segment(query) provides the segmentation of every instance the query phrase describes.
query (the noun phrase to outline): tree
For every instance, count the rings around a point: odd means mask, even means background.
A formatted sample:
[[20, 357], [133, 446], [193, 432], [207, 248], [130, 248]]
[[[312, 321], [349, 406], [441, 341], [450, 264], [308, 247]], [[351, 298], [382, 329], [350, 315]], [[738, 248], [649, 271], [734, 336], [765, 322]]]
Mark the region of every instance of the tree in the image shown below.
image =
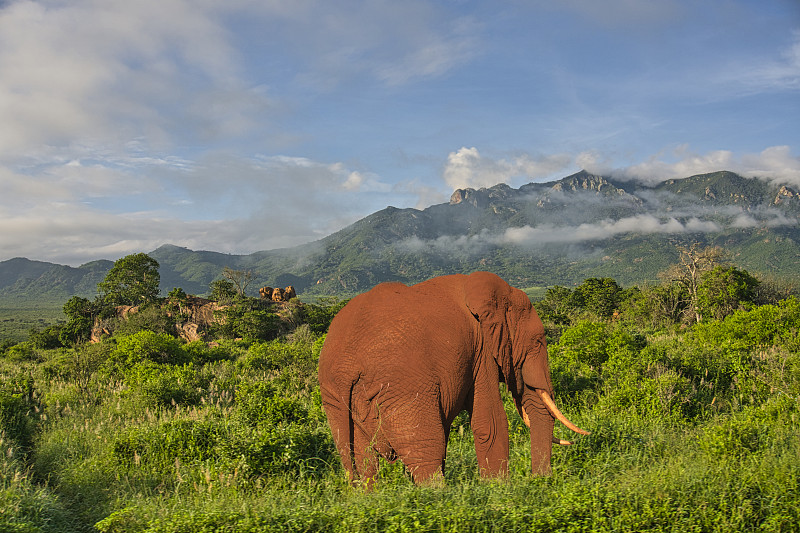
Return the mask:
[[157, 299], [159, 292], [160, 275], [158, 270], [160, 265], [156, 260], [144, 253], [139, 253], [126, 256], [116, 261], [102, 282], [98, 283], [98, 290], [104, 302], [110, 306], [125, 305], [135, 306], [152, 302]]
[[226, 279], [218, 279], [210, 283], [210, 299], [216, 301], [221, 304], [229, 304], [234, 300], [237, 294], [234, 284]]
[[247, 286], [251, 283], [254, 278], [254, 272], [251, 270], [234, 270], [228, 267], [224, 267], [222, 275], [233, 284], [239, 296], [245, 296], [246, 294]]
[[62, 327], [59, 333], [59, 340], [65, 346], [70, 346], [89, 339], [90, 336], [96, 310], [96, 306], [88, 299], [77, 296], [73, 296], [63, 305], [63, 311], [69, 321]]
[[573, 291], [572, 298], [576, 307], [582, 308], [602, 318], [610, 318], [619, 305], [623, 295], [623, 290], [613, 278], [588, 278]]
[[738, 310], [747, 308], [752, 305], [757, 294], [757, 288], [760, 282], [745, 270], [740, 270], [735, 267], [726, 268], [718, 266], [712, 270], [703, 274], [698, 289], [697, 309], [700, 315], [704, 318], [720, 320]]
[[574, 310], [571, 304], [572, 291], [568, 288], [561, 286], [556, 286], [548, 288], [544, 298], [536, 303], [535, 307], [542, 318], [546, 317], [555, 324], [562, 325], [566, 325], [570, 323], [569, 316]]
[[687, 300], [687, 308], [691, 314], [691, 318], [696, 322], [700, 322], [702, 318], [698, 308], [698, 289], [702, 275], [722, 263], [724, 256], [724, 251], [719, 247], [710, 247], [700, 248], [700, 244], [696, 242], [688, 247], [678, 246], [679, 262], [671, 267], [660, 276], [668, 282], [678, 283], [685, 291]]

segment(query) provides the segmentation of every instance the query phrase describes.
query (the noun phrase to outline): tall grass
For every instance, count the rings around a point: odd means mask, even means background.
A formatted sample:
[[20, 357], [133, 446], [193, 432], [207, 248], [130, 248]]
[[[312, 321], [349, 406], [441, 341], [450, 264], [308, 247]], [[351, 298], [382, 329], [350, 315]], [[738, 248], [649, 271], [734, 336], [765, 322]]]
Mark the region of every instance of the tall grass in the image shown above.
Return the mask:
[[[172, 362], [112, 354], [126, 343], [93, 350], [105, 358], [81, 357], [82, 350], [39, 350], [30, 361], [0, 361], [0, 428], [0, 531], [39, 532], [121, 532], [416, 531], [764, 531], [800, 531], [800, 439], [798, 435], [800, 385], [797, 331], [789, 325], [767, 339], [738, 335], [739, 329], [759, 328], [758, 320], [775, 320], [775, 314], [757, 310], [694, 332], [654, 332], [642, 338], [611, 324], [581, 325], [582, 331], [603, 331], [588, 357], [571, 345], [588, 336], [564, 334], [550, 352], [556, 395], [570, 418], [593, 432], [570, 446], [554, 448], [551, 477], [531, 478], [528, 433], [506, 397], [511, 437], [510, 476], [502, 480], [480, 480], [467, 416], [459, 416], [451, 430], [444, 487], [416, 487], [399, 464], [383, 464], [373, 492], [348, 486], [333, 448], [316, 383], [316, 361], [323, 338], [304, 331], [288, 340], [265, 343], [228, 342], [219, 347], [170, 345]], [[557, 427], [558, 436], [570, 437], [564, 428]]]

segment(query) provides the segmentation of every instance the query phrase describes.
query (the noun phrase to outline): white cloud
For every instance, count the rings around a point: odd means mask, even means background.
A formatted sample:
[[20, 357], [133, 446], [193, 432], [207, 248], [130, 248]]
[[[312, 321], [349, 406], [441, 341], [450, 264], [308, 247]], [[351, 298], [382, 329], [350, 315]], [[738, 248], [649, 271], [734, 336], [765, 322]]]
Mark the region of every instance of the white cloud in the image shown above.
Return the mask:
[[674, 218], [661, 219], [652, 215], [638, 215], [617, 220], [606, 220], [598, 223], [556, 227], [548, 225], [534, 227], [528, 226], [507, 229], [500, 239], [502, 243], [524, 246], [532, 246], [551, 243], [570, 243], [605, 239], [624, 233], [647, 234], [659, 233], [672, 234], [691, 232], [704, 232], [717, 231], [721, 229], [716, 223], [693, 218], [683, 223]]
[[447, 185], [453, 189], [489, 187], [501, 183], [507, 183], [516, 178], [523, 178], [528, 181], [551, 175], [566, 168], [571, 162], [570, 156], [563, 154], [557, 154], [539, 157], [535, 158], [527, 154], [518, 155], [509, 159], [495, 159], [483, 157], [475, 147], [470, 148], [462, 147], [458, 151], [449, 153], [443, 173], [443, 177]]
[[792, 155], [790, 146], [771, 146], [758, 153], [746, 153], [738, 156], [727, 150], [718, 150], [700, 154], [692, 152], [687, 145], [680, 145], [669, 152], [663, 151], [648, 158], [645, 162], [619, 168], [611, 168], [610, 163], [597, 154], [587, 152], [579, 155], [575, 160], [589, 172], [653, 184], [669, 179], [680, 179], [699, 174], [725, 170], [737, 173], [744, 177], [768, 179], [795, 186], [800, 188], [800, 158]]
[[0, 157], [36, 154], [42, 146], [64, 146], [85, 140], [121, 150], [130, 139], [141, 137], [151, 144], [177, 141], [176, 136], [204, 136], [215, 130], [240, 133], [268, 102], [264, 94], [256, 92], [242, 81], [239, 60], [229, 43], [226, 31], [219, 21], [219, 10], [213, 4], [177, 0], [129, 2], [113, 1], [97, 3], [86, 0], [66, 3], [13, 2], [0, 10], [0, 102], [0, 120], [4, 125], [0, 138]]
[[796, 29], [792, 32], [790, 44], [786, 48], [779, 50], [776, 57], [758, 61], [750, 61], [743, 64], [739, 63], [726, 74], [726, 81], [732, 81], [737, 82], [743, 86], [747, 92], [752, 92], [796, 90], [800, 89], [800, 29]]
[[472, 252], [480, 251], [488, 246], [497, 246], [510, 245], [524, 247], [536, 247], [551, 244], [574, 244], [611, 238], [618, 235], [631, 233], [640, 235], [655, 234], [676, 234], [700, 232], [716, 232], [722, 229], [716, 222], [692, 217], [682, 222], [673, 217], [659, 217], [648, 214], [644, 214], [615, 220], [610, 219], [594, 223], [587, 223], [576, 225], [564, 225], [560, 226], [549, 224], [537, 226], [526, 226], [508, 228], [501, 233], [492, 233], [486, 230], [471, 236], [443, 236], [433, 240], [424, 240], [414, 237], [406, 240], [400, 245], [409, 251], [446, 253], [451, 251]]

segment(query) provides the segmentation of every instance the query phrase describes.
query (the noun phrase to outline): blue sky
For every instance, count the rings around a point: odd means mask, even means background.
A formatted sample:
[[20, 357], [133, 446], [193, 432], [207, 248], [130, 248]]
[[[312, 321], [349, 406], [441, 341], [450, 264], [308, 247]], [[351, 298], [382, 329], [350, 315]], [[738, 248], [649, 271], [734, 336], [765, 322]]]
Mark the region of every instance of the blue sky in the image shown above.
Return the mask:
[[448, 200], [454, 188], [553, 180], [584, 169], [611, 176], [652, 182], [723, 169], [800, 186], [800, 4], [795, 0], [605, 0], [409, 0], [399, 1], [249, 0], [72, 0], [0, 1], [0, 261], [18, 256], [75, 265], [94, 259], [114, 259], [167, 244], [241, 254], [317, 240], [387, 205], [421, 208]]

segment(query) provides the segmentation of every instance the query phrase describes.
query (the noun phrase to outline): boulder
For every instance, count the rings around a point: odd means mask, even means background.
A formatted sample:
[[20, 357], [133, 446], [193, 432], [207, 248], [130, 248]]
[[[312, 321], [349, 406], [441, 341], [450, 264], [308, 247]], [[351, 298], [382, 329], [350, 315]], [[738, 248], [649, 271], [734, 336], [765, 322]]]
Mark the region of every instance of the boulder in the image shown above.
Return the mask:
[[293, 286], [289, 286], [282, 289], [281, 288], [263, 287], [258, 291], [262, 299], [268, 299], [275, 302], [287, 302], [297, 296], [295, 288]]

